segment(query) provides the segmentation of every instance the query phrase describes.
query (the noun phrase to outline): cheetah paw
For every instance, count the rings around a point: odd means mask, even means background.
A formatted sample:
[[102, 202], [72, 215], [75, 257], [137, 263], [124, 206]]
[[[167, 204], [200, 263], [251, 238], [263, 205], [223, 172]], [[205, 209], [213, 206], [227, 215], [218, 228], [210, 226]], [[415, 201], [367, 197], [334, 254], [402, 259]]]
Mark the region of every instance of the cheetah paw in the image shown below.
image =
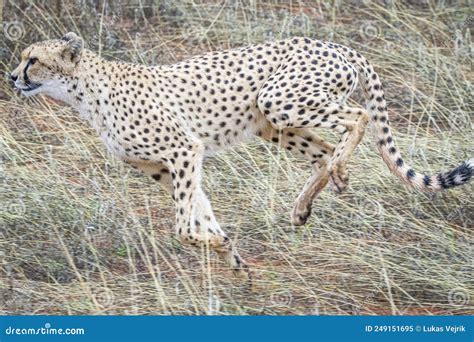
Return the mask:
[[308, 206], [302, 209], [300, 209], [298, 203], [296, 203], [293, 209], [291, 216], [291, 223], [295, 226], [301, 226], [305, 224], [311, 214], [311, 206]]

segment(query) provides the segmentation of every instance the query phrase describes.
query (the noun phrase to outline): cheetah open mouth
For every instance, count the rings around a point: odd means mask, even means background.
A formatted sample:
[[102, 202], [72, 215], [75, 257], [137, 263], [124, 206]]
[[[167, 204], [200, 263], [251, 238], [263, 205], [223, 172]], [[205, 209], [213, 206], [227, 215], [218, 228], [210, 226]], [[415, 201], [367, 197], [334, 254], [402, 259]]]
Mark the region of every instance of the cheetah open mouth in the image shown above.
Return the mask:
[[26, 86], [26, 88], [20, 88], [21, 91], [32, 91], [39, 88], [40, 86], [41, 88], [41, 83], [28, 83]]
[[42, 85], [39, 83], [28, 83], [25, 88], [19, 87], [17, 88], [24, 92], [27, 92], [32, 91], [40, 87]]

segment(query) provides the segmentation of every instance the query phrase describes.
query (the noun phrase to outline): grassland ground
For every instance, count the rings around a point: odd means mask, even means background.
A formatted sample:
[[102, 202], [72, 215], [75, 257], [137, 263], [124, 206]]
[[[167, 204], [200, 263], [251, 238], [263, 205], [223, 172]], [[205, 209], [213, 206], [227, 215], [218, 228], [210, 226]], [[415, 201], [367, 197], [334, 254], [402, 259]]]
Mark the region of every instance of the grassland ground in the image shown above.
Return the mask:
[[[144, 177], [107, 154], [99, 138], [71, 109], [44, 97], [23, 99], [13, 90], [5, 77], [0, 84], [0, 314], [273, 314], [474, 314], [474, 207], [472, 185], [433, 195], [410, 191], [391, 175], [376, 151], [369, 131], [349, 163], [350, 188], [338, 197], [328, 187], [314, 203], [312, 216], [304, 227], [292, 227], [289, 219], [292, 205], [310, 172], [309, 164], [259, 139], [206, 160], [203, 183], [222, 226], [227, 230], [258, 275], [250, 294], [211, 253], [182, 246], [172, 235], [174, 216], [172, 199], [152, 180]], [[293, 36], [305, 36], [334, 41], [357, 49], [371, 61], [382, 79], [396, 139], [407, 160], [419, 170], [433, 173], [453, 167], [471, 156], [474, 149], [473, 124], [472, 10], [467, 2], [289, 1], [148, 1], [96, 2], [72, 0], [66, 1], [9, 1], [3, 9], [3, 32], [0, 67], [5, 74], [17, 64], [20, 51], [30, 43], [76, 30], [85, 38], [88, 47], [112, 58], [149, 64], [171, 63], [202, 52]], [[360, 94], [355, 94], [353, 104], [363, 105]], [[326, 130], [316, 132], [334, 140]]]

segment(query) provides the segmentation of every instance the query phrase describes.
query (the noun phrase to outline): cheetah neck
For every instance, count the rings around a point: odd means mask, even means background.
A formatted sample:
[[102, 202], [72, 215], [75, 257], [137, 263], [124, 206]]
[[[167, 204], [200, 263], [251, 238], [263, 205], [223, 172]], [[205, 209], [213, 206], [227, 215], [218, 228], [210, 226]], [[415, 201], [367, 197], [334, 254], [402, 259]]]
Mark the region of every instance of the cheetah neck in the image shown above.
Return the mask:
[[84, 50], [81, 60], [78, 64], [73, 74], [66, 77], [65, 88], [56, 90], [56, 94], [51, 94], [51, 96], [68, 104], [78, 111], [81, 118], [87, 120], [98, 133], [103, 132], [106, 128], [106, 122], [105, 118], [107, 114], [107, 105], [111, 93], [111, 89], [116, 81], [114, 78], [114, 71], [119, 63], [102, 58], [90, 50]]
[[114, 102], [121, 103], [118, 98], [117, 90], [130, 82], [130, 78], [139, 73], [152, 72], [154, 77], [167, 77], [162, 72], [162, 66], [148, 67], [142, 65], [116, 61], [110, 61], [103, 58], [89, 50], [84, 50], [81, 59], [73, 73], [65, 77], [64, 87], [54, 91], [56, 93], [49, 95], [68, 104], [74, 108], [79, 112], [81, 118], [87, 120], [96, 131], [101, 135], [110, 131], [108, 125], [113, 125], [114, 109]]

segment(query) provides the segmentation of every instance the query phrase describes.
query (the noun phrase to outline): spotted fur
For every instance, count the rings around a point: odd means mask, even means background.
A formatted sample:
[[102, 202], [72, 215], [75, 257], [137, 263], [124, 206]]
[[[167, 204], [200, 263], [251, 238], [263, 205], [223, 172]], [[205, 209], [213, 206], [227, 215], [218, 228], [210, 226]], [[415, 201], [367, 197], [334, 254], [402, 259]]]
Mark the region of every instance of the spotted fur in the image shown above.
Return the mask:
[[391, 171], [409, 186], [421, 191], [432, 192], [436, 192], [443, 189], [447, 189], [467, 183], [470, 179], [474, 170], [474, 159], [470, 159], [466, 161], [459, 166], [448, 172], [441, 172], [433, 176], [427, 175], [417, 172], [409, 165], [405, 161], [402, 157], [400, 151], [397, 147], [391, 132], [385, 98], [380, 79], [365, 57], [354, 51], [346, 47], [336, 44], [329, 44], [346, 57], [357, 69], [361, 78], [364, 89], [368, 95], [367, 102], [367, 108], [369, 112], [374, 134], [378, 149], [383, 159]]
[[[291, 221], [296, 225], [304, 224], [309, 216], [313, 200], [329, 182], [338, 193], [348, 185], [346, 163], [364, 134], [365, 128], [370, 119], [381, 156], [392, 172], [409, 185], [421, 190], [435, 191], [465, 183], [472, 177], [474, 163], [473, 158], [452, 171], [432, 177], [418, 174], [402, 159], [391, 134], [382, 84], [373, 68], [363, 56], [342, 45], [305, 38], [294, 38], [224, 51], [216, 51], [171, 65], [149, 66], [106, 60], [83, 47], [83, 40], [74, 33], [69, 33], [60, 39], [35, 43], [22, 52], [22, 61], [12, 74], [12, 79], [24, 95], [45, 94], [73, 106], [96, 130], [112, 153], [162, 184], [176, 201], [176, 234], [186, 243], [208, 246], [222, 256], [238, 274], [248, 274], [248, 269], [230, 240], [215, 219], [211, 206], [201, 187], [201, 171], [203, 159], [212, 153], [258, 136], [295, 153], [312, 163], [312, 173], [295, 203]], [[360, 81], [368, 97], [367, 110], [348, 106], [346, 102]], [[341, 139], [335, 147], [327, 143], [311, 130], [316, 127], [333, 129], [341, 134]]]

